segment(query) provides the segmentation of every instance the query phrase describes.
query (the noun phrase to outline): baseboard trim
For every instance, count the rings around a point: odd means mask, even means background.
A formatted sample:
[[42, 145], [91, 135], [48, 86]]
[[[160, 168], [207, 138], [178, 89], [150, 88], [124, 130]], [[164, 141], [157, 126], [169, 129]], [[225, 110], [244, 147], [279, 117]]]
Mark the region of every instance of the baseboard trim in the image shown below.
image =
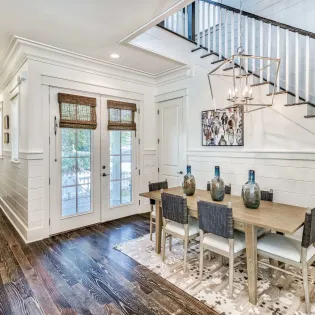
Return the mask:
[[27, 238], [28, 231], [24, 224], [17, 216], [9, 205], [4, 201], [2, 197], [0, 199], [0, 206], [3, 212], [11, 223], [15, 229], [19, 234], [25, 243], [28, 243]]
[[48, 236], [43, 227], [41, 227], [34, 229], [29, 230], [25, 225], [15, 213], [9, 204], [1, 197], [0, 200], [0, 207], [3, 212], [7, 218], [10, 222], [26, 244], [29, 243], [41, 240], [48, 237]]

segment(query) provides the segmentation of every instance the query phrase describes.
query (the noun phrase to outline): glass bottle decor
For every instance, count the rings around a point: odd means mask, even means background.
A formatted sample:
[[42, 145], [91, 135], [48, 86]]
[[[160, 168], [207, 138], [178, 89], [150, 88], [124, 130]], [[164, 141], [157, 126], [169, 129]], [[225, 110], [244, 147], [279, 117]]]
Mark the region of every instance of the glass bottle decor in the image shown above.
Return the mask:
[[255, 171], [250, 169], [249, 173], [249, 177], [248, 181], [244, 186], [243, 195], [243, 199], [244, 205], [248, 208], [252, 209], [256, 209], [259, 207], [261, 198], [260, 188], [258, 184], [255, 181]]
[[184, 177], [183, 188], [183, 193], [187, 195], [187, 196], [191, 196], [194, 195], [195, 191], [196, 184], [195, 182], [195, 178], [191, 173], [191, 166], [189, 165], [187, 165], [187, 173]]
[[219, 166], [215, 166], [215, 177], [212, 179], [211, 184], [211, 196], [214, 201], [221, 201], [224, 199], [225, 193], [225, 185], [223, 180], [220, 176], [220, 168]]

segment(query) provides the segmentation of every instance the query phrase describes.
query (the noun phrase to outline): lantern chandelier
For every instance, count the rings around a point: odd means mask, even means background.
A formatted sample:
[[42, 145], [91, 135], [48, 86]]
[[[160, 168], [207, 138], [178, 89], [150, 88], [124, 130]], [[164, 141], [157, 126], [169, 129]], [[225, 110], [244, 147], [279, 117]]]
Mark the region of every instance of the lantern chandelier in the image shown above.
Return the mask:
[[[251, 55], [244, 54], [244, 49], [242, 45], [242, 31], [243, 25], [242, 4], [242, 0], [240, 0], [240, 23], [239, 40], [240, 46], [237, 50], [237, 54], [233, 55], [229, 58], [225, 59], [220, 65], [210, 72], [208, 74], [211, 95], [215, 111], [216, 110], [223, 110], [231, 108], [244, 107], [244, 112], [250, 112], [272, 106], [274, 101], [274, 96], [276, 91], [280, 66], [280, 58], [275, 58]], [[224, 97], [222, 98], [221, 84], [216, 90], [211, 79], [212, 76], [218, 76], [230, 85], [230, 87]], [[258, 93], [253, 93], [253, 87], [259, 85], [266, 83], [269, 83], [271, 77], [274, 83], [270, 92], [268, 84], [268, 92], [264, 94]], [[223, 108], [217, 109], [215, 94], [219, 90], [221, 96], [220, 103], [223, 104], [229, 103]], [[267, 74], [267, 79], [264, 78], [265, 71]], [[259, 63], [259, 66], [256, 71], [256, 64]], [[232, 71], [230, 75], [227, 70]]]

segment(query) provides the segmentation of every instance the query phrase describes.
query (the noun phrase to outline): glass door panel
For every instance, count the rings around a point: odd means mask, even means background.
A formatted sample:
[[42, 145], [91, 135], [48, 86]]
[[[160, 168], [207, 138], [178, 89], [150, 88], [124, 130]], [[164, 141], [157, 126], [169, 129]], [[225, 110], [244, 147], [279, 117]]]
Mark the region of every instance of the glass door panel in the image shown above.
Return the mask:
[[114, 207], [132, 203], [132, 165], [133, 161], [132, 156], [132, 131], [110, 131], [110, 207]]
[[62, 171], [61, 169], [62, 177], [62, 217], [71, 216], [80, 214], [91, 211], [91, 130], [71, 129], [61, 129], [62, 145]]

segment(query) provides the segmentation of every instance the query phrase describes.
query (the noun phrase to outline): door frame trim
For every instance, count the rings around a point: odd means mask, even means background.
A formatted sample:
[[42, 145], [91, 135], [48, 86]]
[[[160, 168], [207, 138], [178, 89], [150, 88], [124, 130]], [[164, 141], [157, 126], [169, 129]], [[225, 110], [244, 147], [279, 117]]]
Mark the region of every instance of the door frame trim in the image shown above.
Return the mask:
[[[135, 101], [139, 104], [140, 113], [143, 113], [144, 101], [144, 93], [133, 92], [129, 90], [122, 90], [115, 88], [100, 85], [96, 85], [85, 82], [53, 77], [48, 75], [43, 75], [41, 88], [43, 104], [43, 121], [49, 122], [50, 116], [50, 88], [56, 88], [74, 90], [81, 92], [98, 94], [101, 98], [103, 96], [116, 98], [127, 99]], [[50, 232], [50, 186], [49, 182], [50, 174], [50, 146], [49, 141], [50, 129], [50, 125], [48, 122], [43, 130], [44, 134], [44, 140], [47, 139], [47, 141], [43, 141], [43, 209], [43, 225], [37, 233], [35, 239], [38, 240], [47, 238], [51, 235]], [[137, 145], [138, 149], [138, 158], [137, 163], [139, 168], [142, 168], [143, 162], [143, 141], [141, 141], [140, 145]], [[142, 119], [143, 115], [139, 115], [139, 119], [137, 125], [139, 128], [139, 136], [136, 137], [140, 139], [143, 134], [143, 126]], [[141, 176], [139, 176], [138, 184], [140, 190]], [[138, 211], [140, 213], [139, 208]]]

